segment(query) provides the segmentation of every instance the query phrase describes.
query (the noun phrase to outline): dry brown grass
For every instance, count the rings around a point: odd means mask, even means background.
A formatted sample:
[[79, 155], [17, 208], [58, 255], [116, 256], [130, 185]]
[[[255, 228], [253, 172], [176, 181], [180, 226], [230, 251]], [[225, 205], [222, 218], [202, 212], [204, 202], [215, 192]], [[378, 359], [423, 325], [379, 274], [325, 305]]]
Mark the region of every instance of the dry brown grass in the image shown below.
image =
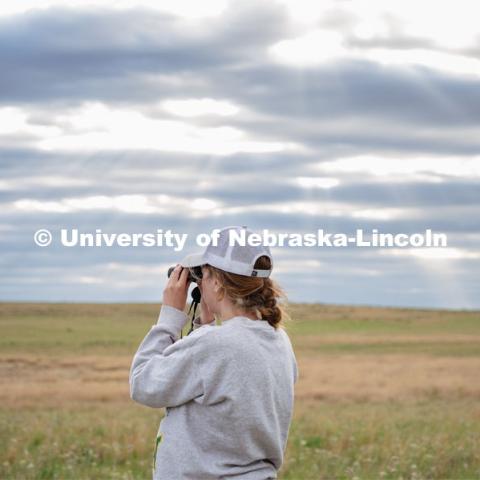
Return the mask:
[[88, 402], [123, 402], [130, 401], [128, 379], [131, 358], [126, 356], [78, 356], [55, 358], [49, 356], [29, 355], [5, 355], [0, 357], [0, 403], [5, 407], [53, 406], [57, 407]]
[[[480, 399], [480, 383], [478, 379], [480, 368], [480, 358], [447, 357], [407, 354], [356, 355], [342, 354], [313, 354], [303, 353], [297, 356], [300, 374], [299, 382], [296, 386], [296, 398], [300, 400], [365, 401], [383, 401], [388, 400], [407, 401], [433, 397], [449, 398], [466, 397]], [[128, 379], [131, 356], [74, 356], [57, 359], [47, 356], [23, 355], [4, 355], [0, 357], [0, 402], [5, 407], [53, 406], [58, 407], [87, 402], [130, 402]]]
[[343, 355], [303, 355], [298, 357], [300, 376], [296, 391], [296, 398], [301, 399], [356, 401], [383, 401], [388, 400], [407, 401], [433, 397], [449, 398], [454, 397], [472, 397], [480, 399], [480, 384], [478, 377], [480, 358], [444, 357], [436, 357], [425, 355], [399, 354], [365, 355]]

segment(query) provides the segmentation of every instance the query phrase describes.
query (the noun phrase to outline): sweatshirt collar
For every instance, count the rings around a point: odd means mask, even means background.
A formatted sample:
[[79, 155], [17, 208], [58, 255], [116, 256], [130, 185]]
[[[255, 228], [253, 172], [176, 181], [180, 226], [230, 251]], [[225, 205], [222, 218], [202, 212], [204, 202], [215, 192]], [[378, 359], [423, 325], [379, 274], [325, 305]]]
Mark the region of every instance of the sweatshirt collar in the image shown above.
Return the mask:
[[230, 325], [231, 324], [247, 324], [248, 326], [252, 326], [258, 328], [271, 328], [271, 325], [265, 320], [254, 320], [250, 318], [243, 316], [235, 316], [223, 321], [222, 324], [225, 323]]

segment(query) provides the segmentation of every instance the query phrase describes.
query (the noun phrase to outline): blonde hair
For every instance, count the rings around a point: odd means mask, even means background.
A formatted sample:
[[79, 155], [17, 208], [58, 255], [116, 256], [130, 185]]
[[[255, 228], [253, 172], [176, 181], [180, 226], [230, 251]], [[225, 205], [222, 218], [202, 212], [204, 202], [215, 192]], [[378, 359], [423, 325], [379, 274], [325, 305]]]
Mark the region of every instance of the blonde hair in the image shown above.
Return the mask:
[[[220, 290], [222, 299], [225, 295], [231, 300], [233, 304], [242, 307], [249, 312], [259, 311], [262, 319], [268, 321], [269, 324], [275, 328], [284, 328], [283, 320], [290, 320], [289, 316], [286, 310], [287, 302], [287, 297], [283, 289], [272, 278], [253, 277], [230, 273], [207, 264], [205, 267], [210, 273], [216, 277], [221, 285]], [[257, 260], [254, 266], [255, 269], [271, 269], [270, 259], [266, 256], [261, 256]]]

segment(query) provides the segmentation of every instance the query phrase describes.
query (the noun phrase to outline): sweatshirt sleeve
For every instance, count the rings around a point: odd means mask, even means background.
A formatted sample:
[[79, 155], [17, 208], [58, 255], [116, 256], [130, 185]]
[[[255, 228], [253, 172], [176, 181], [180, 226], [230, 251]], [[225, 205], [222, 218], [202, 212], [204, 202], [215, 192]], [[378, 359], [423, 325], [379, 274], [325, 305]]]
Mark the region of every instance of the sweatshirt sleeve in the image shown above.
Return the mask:
[[299, 376], [299, 370], [297, 361], [295, 358], [294, 363], [294, 383], [297, 383]]
[[155, 408], [171, 407], [183, 404], [203, 394], [203, 381], [199, 371], [200, 367], [196, 359], [195, 353], [200, 335], [192, 333], [179, 340], [180, 332], [188, 321], [187, 315], [178, 309], [167, 305], [162, 305], [157, 323], [153, 325], [141, 343], [132, 361], [129, 378], [131, 398], [138, 403]]

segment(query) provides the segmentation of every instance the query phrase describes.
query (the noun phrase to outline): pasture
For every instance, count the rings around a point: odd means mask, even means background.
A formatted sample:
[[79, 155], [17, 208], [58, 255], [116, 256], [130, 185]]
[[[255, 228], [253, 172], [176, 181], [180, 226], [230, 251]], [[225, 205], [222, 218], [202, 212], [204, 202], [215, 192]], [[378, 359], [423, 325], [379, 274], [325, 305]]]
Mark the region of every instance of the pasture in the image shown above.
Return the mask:
[[[315, 304], [290, 304], [286, 328], [295, 349], [300, 375], [296, 388], [295, 409], [284, 464], [278, 477], [285, 480], [334, 479], [480, 479], [480, 312], [361, 307]], [[151, 479], [151, 461], [158, 424], [165, 411], [140, 406], [129, 398], [128, 376], [131, 360], [140, 342], [158, 316], [160, 304], [66, 304], [0, 303], [0, 479]]]

